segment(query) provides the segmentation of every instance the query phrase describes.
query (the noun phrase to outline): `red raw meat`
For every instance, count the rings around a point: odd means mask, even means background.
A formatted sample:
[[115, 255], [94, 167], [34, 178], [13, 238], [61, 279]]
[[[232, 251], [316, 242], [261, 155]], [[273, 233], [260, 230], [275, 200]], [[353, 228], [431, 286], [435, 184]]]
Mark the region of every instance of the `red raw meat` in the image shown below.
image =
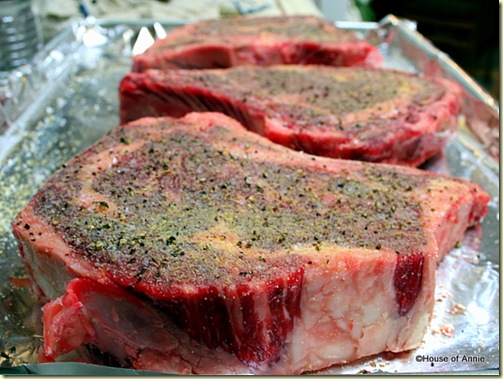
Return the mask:
[[335, 66], [362, 66], [373, 67], [382, 65], [382, 57], [377, 48], [351, 31], [340, 29], [327, 20], [312, 16], [282, 16], [256, 18], [238, 17], [215, 20], [203, 20], [171, 31], [165, 39], [159, 40], [144, 53], [133, 57], [133, 71], [141, 71], [151, 68], [165, 69], [170, 68], [224, 68], [241, 65], [302, 64], [319, 64]]
[[46, 360], [52, 360], [84, 345], [112, 356], [122, 366], [155, 371], [209, 374], [227, 373], [296, 374], [350, 361], [384, 351], [400, 352], [419, 346], [433, 311], [436, 263], [462, 238], [467, 228], [481, 221], [487, 210], [488, 196], [478, 185], [459, 179], [406, 167], [316, 157], [290, 150], [248, 131], [236, 121], [219, 113], [192, 113], [180, 119], [145, 118], [117, 128], [63, 166], [46, 183], [15, 220], [12, 227], [36, 293], [46, 302], [43, 319]]
[[240, 67], [218, 70], [150, 70], [144, 73], [130, 73], [123, 78], [120, 87], [120, 109], [122, 123], [146, 116], [181, 116], [192, 111], [218, 111], [235, 118], [249, 129], [262, 135], [277, 143], [312, 154], [329, 157], [416, 166], [438, 153], [456, 134], [460, 108], [461, 90], [455, 83], [442, 79], [429, 79], [398, 71], [375, 69], [337, 68], [322, 66]]

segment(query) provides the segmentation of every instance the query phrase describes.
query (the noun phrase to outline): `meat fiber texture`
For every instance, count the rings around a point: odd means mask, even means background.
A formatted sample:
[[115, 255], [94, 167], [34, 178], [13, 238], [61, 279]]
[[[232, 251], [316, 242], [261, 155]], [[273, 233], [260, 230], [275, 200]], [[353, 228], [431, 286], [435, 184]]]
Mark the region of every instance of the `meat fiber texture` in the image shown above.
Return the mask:
[[170, 116], [179, 117], [191, 111], [218, 111], [235, 118], [249, 129], [285, 146], [315, 155], [337, 158], [417, 166], [436, 154], [456, 135], [461, 104], [461, 89], [456, 83], [440, 78], [433, 79], [394, 70], [354, 68], [337, 68], [322, 66], [281, 65], [266, 67], [240, 67], [218, 70], [150, 70], [143, 73], [128, 73], [120, 83], [120, 115], [123, 123], [146, 116]]
[[351, 31], [340, 29], [327, 20], [311, 16], [279, 16], [277, 17], [239, 17], [200, 21], [171, 31], [166, 38], [155, 42], [145, 53], [133, 57], [133, 71], [143, 71], [150, 68], [166, 69], [181, 68], [190, 69], [213, 68], [224, 68], [243, 65], [300, 64], [319, 64], [335, 66], [362, 66], [373, 67], [380, 66], [383, 60], [377, 48]]
[[488, 196], [477, 184], [413, 168], [316, 157], [280, 146], [246, 129], [236, 121], [219, 113], [191, 113], [180, 119], [166, 118], [146, 118], [118, 127], [57, 171], [12, 223], [35, 293], [46, 303], [43, 309], [44, 360], [63, 359], [84, 345], [103, 354], [123, 366], [137, 369], [192, 374], [299, 374], [386, 351], [399, 352], [419, 346], [433, 312], [436, 264], [460, 240], [467, 228], [480, 222], [487, 211]]

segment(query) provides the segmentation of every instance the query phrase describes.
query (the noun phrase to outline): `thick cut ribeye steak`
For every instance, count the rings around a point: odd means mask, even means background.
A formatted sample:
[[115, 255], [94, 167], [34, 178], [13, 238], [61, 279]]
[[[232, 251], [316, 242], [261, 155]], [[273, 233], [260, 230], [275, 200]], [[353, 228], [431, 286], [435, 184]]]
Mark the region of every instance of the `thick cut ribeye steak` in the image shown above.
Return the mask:
[[278, 17], [238, 17], [213, 20], [205, 20], [184, 26], [169, 32], [166, 38], [157, 41], [145, 53], [133, 57], [133, 71], [141, 71], [151, 68], [169, 69], [174, 68], [224, 68], [241, 65], [302, 64], [319, 64], [335, 66], [380, 66], [383, 59], [376, 47], [358, 36], [354, 32], [337, 28], [330, 21], [312, 16], [280, 16]]
[[420, 344], [433, 311], [436, 263], [461, 239], [466, 229], [480, 221], [487, 211], [488, 196], [477, 184], [413, 168], [317, 157], [293, 151], [246, 130], [236, 121], [220, 113], [192, 113], [182, 118], [145, 118], [117, 128], [59, 169], [14, 220], [13, 229], [37, 295], [49, 301], [44, 307], [45, 358], [52, 360], [86, 344], [114, 357], [121, 365], [156, 371], [209, 374], [230, 373], [292, 374], [319, 369], [381, 352], [410, 350]]
[[241, 67], [219, 70], [175, 70], [165, 71], [151, 70], [144, 73], [130, 73], [123, 78], [120, 87], [120, 109], [122, 123], [141, 117], [166, 115], [178, 117], [192, 111], [219, 111], [237, 119], [249, 129], [262, 135], [277, 143], [312, 154], [331, 157], [417, 166], [440, 151], [445, 144], [452, 139], [457, 129], [457, 119], [460, 109], [461, 90], [455, 83], [440, 79], [429, 79], [398, 71], [373, 69], [337, 68], [321, 66], [282, 66], [269, 67]]

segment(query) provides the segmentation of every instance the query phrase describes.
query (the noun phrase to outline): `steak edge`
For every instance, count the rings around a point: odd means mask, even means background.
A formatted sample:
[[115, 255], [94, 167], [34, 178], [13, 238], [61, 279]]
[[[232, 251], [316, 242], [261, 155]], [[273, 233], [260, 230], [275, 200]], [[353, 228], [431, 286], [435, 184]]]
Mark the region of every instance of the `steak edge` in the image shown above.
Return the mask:
[[338, 158], [417, 166], [439, 152], [456, 134], [460, 109], [461, 89], [453, 82], [439, 78], [431, 79], [395, 70], [284, 65], [267, 67], [238, 67], [222, 70], [152, 70], [142, 73], [128, 73], [120, 83], [120, 115], [122, 123], [146, 116], [180, 116], [193, 111], [221, 112], [235, 118], [249, 129], [285, 146], [316, 155]]
[[158, 40], [144, 53], [133, 57], [133, 71], [143, 71], [150, 68], [167, 69], [175, 69], [226, 68], [241, 65], [304, 64], [319, 64], [337, 66], [378, 66], [382, 64], [382, 58], [377, 48], [368, 42], [360, 38], [353, 32], [337, 28], [329, 21], [312, 16], [283, 16], [281, 17], [238, 17], [215, 20], [204, 20], [172, 30], [164, 39]]
[[87, 344], [115, 357], [120, 365], [152, 371], [207, 374], [224, 373], [291, 374], [312, 371], [385, 351], [399, 352], [419, 346], [433, 312], [436, 264], [461, 239], [467, 228], [481, 221], [487, 210], [488, 196], [477, 184], [412, 168], [324, 158], [295, 152], [245, 130], [238, 122], [218, 113], [192, 113], [182, 118], [142, 119], [115, 129], [56, 172], [13, 222], [13, 229], [36, 294], [47, 302], [43, 309], [45, 359], [51, 361]]

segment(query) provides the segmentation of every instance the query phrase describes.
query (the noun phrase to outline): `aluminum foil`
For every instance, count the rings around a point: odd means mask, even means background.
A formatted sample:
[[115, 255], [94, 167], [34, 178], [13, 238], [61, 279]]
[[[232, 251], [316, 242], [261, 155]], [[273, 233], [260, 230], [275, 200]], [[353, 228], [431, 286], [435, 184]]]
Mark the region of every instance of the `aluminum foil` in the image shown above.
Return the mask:
[[[76, 363], [38, 364], [38, 354], [42, 343], [40, 317], [40, 307], [27, 288], [26, 275], [10, 225], [16, 215], [43, 184], [46, 178], [72, 156], [90, 145], [118, 123], [118, 82], [130, 70], [132, 50], [139, 49], [138, 38], [147, 31], [154, 37], [160, 34], [159, 25], [167, 32], [181, 23], [155, 20], [129, 23], [88, 19], [74, 24], [59, 35], [37, 55], [33, 63], [0, 78], [0, 373], [36, 374], [133, 375], [146, 372]], [[495, 101], [453, 62], [416, 32], [412, 23], [389, 16], [378, 23], [339, 23], [338, 26], [356, 31], [378, 45], [385, 59], [385, 66], [403, 70], [444, 76], [456, 80], [465, 89], [463, 114], [460, 118], [461, 128], [457, 139], [448, 145], [444, 153], [429, 162], [425, 169], [440, 171], [467, 178], [481, 185], [492, 197], [489, 213], [480, 227], [469, 231], [459, 247], [455, 248], [439, 266], [434, 317], [421, 346], [413, 351], [397, 354], [386, 353], [366, 358], [348, 365], [340, 365], [324, 370], [320, 374], [391, 373], [499, 373], [499, 166], [495, 158], [499, 156], [499, 110]]]

